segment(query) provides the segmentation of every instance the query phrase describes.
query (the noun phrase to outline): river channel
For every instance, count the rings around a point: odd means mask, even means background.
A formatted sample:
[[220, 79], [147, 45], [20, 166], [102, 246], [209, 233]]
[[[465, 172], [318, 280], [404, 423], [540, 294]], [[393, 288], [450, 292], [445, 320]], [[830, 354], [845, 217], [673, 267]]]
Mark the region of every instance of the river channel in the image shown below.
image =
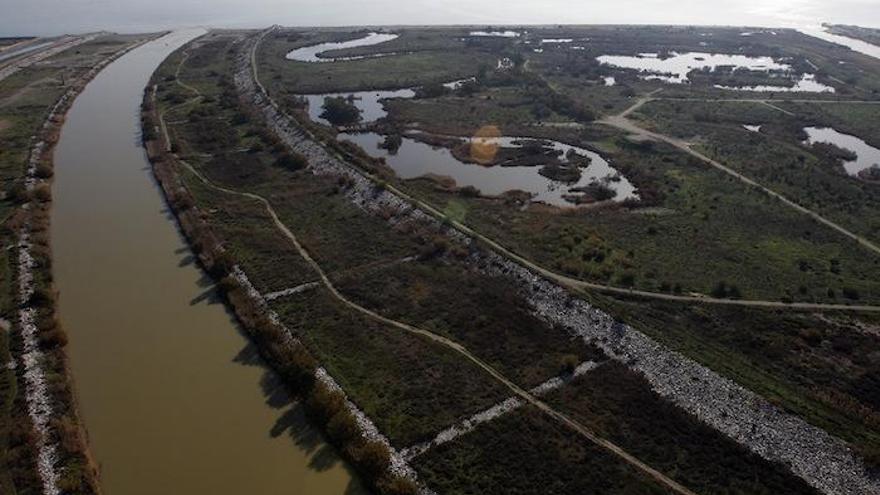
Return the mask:
[[306, 422], [301, 411], [267, 370], [215, 294], [212, 283], [196, 265], [161, 196], [140, 143], [139, 106], [150, 75], [166, 56], [203, 31], [176, 32], [134, 50], [105, 68], [78, 97], [68, 115], [56, 152], [52, 235], [55, 277], [60, 293], [60, 317], [70, 339], [68, 350], [81, 413], [89, 433], [92, 451], [101, 468], [104, 492], [111, 495], [167, 494], [337, 494], [362, 492], [361, 487], [333, 450]]

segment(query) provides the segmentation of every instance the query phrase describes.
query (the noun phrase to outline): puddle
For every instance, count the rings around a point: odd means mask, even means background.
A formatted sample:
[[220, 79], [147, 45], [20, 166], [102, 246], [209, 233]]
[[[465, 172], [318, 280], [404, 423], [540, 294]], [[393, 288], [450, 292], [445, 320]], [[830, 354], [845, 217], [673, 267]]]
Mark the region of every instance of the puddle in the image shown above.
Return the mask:
[[841, 133], [832, 128], [816, 127], [807, 127], [803, 129], [808, 135], [807, 143], [810, 144], [821, 142], [833, 144], [838, 147], [853, 152], [858, 156], [855, 160], [844, 162], [844, 167], [847, 173], [851, 176], [856, 176], [862, 171], [876, 165], [880, 166], [880, 149], [871, 146], [861, 139], [855, 136]]

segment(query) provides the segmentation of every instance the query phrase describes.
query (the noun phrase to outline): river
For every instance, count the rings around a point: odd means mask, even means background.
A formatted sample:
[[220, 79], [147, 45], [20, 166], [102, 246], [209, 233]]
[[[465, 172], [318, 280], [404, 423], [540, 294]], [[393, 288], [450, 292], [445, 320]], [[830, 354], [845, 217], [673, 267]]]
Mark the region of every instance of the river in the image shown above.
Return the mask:
[[197, 267], [160, 194], [139, 141], [139, 106], [148, 77], [167, 55], [202, 31], [177, 32], [130, 52], [104, 69], [76, 100], [66, 120], [56, 152], [52, 235], [55, 277], [60, 293], [60, 316], [71, 340], [68, 350], [81, 413], [89, 433], [92, 451], [101, 468], [104, 492], [111, 495], [166, 494], [337, 494], [362, 492], [361, 487], [335, 453], [305, 421], [301, 411], [268, 372], [217, 297], [211, 282]]

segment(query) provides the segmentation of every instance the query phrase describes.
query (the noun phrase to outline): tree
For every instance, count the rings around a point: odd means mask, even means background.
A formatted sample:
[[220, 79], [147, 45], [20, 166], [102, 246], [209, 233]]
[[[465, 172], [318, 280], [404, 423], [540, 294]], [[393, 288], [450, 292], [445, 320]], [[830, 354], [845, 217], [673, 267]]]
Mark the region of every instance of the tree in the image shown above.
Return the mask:
[[355, 105], [353, 96], [345, 97], [326, 97], [322, 106], [323, 111], [319, 116], [334, 125], [339, 126], [344, 126], [358, 123], [361, 119], [361, 110]]
[[388, 449], [383, 443], [376, 441], [369, 441], [353, 451], [352, 454], [358, 465], [362, 467], [364, 473], [371, 479], [376, 480], [383, 476], [387, 471], [390, 464], [390, 454]]
[[305, 168], [308, 164], [307, 159], [302, 155], [298, 153], [285, 151], [281, 153], [275, 162], [275, 165], [284, 168], [292, 170], [297, 170]]
[[399, 134], [390, 134], [385, 137], [385, 139], [380, 143], [379, 147], [388, 150], [390, 154], [394, 155], [398, 151], [402, 144], [402, 136]]
[[567, 375], [573, 374], [579, 363], [576, 355], [571, 354], [567, 354], [562, 357], [560, 363], [560, 374]]

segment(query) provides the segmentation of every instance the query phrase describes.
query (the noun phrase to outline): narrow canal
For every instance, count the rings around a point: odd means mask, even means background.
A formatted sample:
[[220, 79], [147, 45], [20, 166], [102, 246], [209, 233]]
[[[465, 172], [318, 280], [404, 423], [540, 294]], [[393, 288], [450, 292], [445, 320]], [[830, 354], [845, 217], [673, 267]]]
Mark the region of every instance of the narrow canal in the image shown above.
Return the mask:
[[361, 492], [360, 486], [334, 452], [305, 421], [300, 410], [266, 370], [221, 303], [217, 301], [211, 283], [197, 267], [160, 194], [139, 141], [139, 107], [148, 78], [164, 58], [202, 31], [186, 31], [169, 35], [130, 52], [104, 69], [76, 100], [66, 120], [56, 152], [52, 235], [55, 275], [60, 294], [60, 316], [70, 338], [69, 353], [81, 412], [88, 430], [93, 453], [102, 470], [104, 492], [110, 495], [165, 494], [336, 494]]

